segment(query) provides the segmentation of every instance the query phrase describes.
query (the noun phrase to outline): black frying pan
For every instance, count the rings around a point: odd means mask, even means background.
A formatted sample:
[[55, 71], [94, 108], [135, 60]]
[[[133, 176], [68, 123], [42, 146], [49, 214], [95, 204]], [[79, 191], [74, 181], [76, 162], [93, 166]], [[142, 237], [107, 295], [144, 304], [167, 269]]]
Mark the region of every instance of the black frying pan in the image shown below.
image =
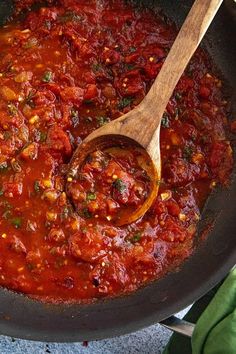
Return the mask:
[[[88, 305], [49, 305], [34, 301], [25, 296], [0, 288], [0, 333], [11, 336], [35, 340], [65, 342], [100, 339], [127, 333], [152, 324], [166, 318], [182, 309], [196, 300], [208, 291], [222, 279], [236, 262], [236, 219], [235, 215], [236, 195], [236, 179], [233, 175], [231, 186], [226, 190], [219, 190], [210, 197], [203, 213], [203, 218], [199, 226], [200, 230], [204, 228], [207, 222], [215, 221], [214, 227], [206, 241], [200, 243], [194, 255], [182, 265], [178, 271], [169, 274], [162, 279], [154, 282], [130, 295], [112, 299], [104, 300]], [[204, 43], [223, 77], [228, 84], [228, 93], [232, 102], [236, 104], [236, 6], [233, 0], [227, 0], [222, 6], [205, 38]], [[159, 7], [180, 25], [190, 8], [192, 1], [182, 0], [146, 1], [147, 6], [155, 8]], [[11, 10], [12, 0], [0, 0], [0, 21], [4, 20]], [[232, 109], [236, 113], [236, 106]]]

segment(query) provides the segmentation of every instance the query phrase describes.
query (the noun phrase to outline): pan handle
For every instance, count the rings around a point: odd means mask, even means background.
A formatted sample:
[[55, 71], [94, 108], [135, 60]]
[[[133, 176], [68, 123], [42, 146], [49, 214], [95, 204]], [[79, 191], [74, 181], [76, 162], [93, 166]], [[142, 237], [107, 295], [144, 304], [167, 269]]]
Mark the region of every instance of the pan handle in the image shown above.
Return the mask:
[[179, 333], [183, 335], [191, 338], [194, 330], [195, 325], [194, 324], [178, 318], [179, 317], [171, 316], [170, 317], [160, 322], [160, 324], [174, 332]]

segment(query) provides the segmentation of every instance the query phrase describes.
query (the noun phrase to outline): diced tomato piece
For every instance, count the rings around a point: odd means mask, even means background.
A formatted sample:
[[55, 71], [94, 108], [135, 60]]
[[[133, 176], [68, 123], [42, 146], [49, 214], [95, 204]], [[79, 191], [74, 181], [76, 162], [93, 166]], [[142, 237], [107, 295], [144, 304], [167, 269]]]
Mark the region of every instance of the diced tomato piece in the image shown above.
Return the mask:
[[209, 162], [213, 172], [215, 176], [219, 176], [218, 177], [222, 183], [228, 182], [227, 181], [232, 170], [233, 159], [232, 154], [232, 149], [229, 142], [227, 141], [218, 141], [213, 143], [210, 154], [209, 158]]
[[38, 143], [36, 143], [34, 142], [25, 147], [20, 154], [20, 157], [24, 159], [25, 160], [33, 160], [37, 159], [38, 155]]
[[47, 239], [51, 242], [61, 242], [65, 240], [65, 235], [62, 229], [58, 228], [52, 228], [49, 233], [47, 237]]
[[75, 104], [80, 105], [82, 102], [84, 98], [84, 89], [83, 89], [79, 87], [68, 87], [61, 90], [60, 94], [63, 101], [75, 103]]
[[9, 248], [17, 253], [22, 254], [26, 254], [27, 251], [25, 246], [24, 244], [17, 236], [13, 235], [10, 239], [8, 245], [9, 243]]
[[165, 241], [170, 242], [178, 241], [183, 242], [188, 236], [188, 232], [185, 228], [178, 224], [177, 220], [175, 219], [174, 221], [171, 217], [167, 217], [167, 218], [164, 225], [163, 231], [160, 232], [160, 238]]
[[183, 133], [184, 137], [188, 139], [190, 139], [194, 141], [195, 141], [198, 135], [197, 129], [191, 124], [185, 123], [182, 125]]
[[94, 229], [87, 229], [84, 233], [80, 231], [70, 236], [69, 241], [69, 249], [72, 256], [78, 259], [83, 260], [87, 262], [94, 262], [103, 256], [105, 256], [108, 250], [108, 244], [105, 248], [104, 237]]
[[59, 153], [62, 157], [65, 156], [70, 156], [72, 151], [72, 149], [70, 141], [68, 136], [60, 127], [54, 126], [48, 130], [47, 138], [46, 143], [46, 147], [52, 152]]
[[54, 92], [53, 92], [54, 90], [57, 95], [57, 90], [56, 88], [57, 86], [53, 84], [50, 84], [51, 88], [52, 88], [52, 91], [51, 90], [47, 89], [44, 88], [44, 89], [37, 91], [37, 92], [34, 98], [34, 102], [36, 106], [42, 106], [49, 105], [49, 104], [54, 102], [56, 99]]
[[175, 200], [171, 199], [166, 201], [166, 205], [169, 213], [173, 216], [177, 216], [179, 215], [181, 210], [179, 206]]
[[122, 288], [128, 283], [129, 279], [128, 273], [126, 268], [123, 263], [119, 259], [119, 257], [114, 255], [113, 258], [106, 261], [106, 258], [104, 259], [103, 264], [99, 264], [95, 266], [95, 268], [91, 271], [89, 276], [94, 286], [98, 288], [100, 293], [106, 294], [110, 290], [103, 284], [109, 283], [114, 290], [121, 287]]
[[89, 84], [89, 86], [88, 84], [85, 92], [84, 97], [85, 100], [89, 100], [97, 97], [98, 95], [98, 90], [96, 85], [94, 84]]
[[5, 196], [8, 197], [14, 198], [20, 196], [22, 194], [23, 190], [23, 183], [21, 182], [3, 182], [3, 191]]
[[193, 79], [186, 76], [182, 76], [178, 83], [176, 88], [178, 89], [176, 90], [183, 92], [188, 92], [192, 87], [193, 89], [194, 83]]
[[117, 80], [115, 84], [119, 91], [122, 96], [130, 96], [134, 95], [139, 94], [139, 93], [144, 94], [145, 87], [145, 83], [144, 83], [138, 70], [134, 70], [134, 71], [127, 73]]
[[118, 63], [120, 60], [120, 55], [117, 51], [110, 49], [106, 48], [103, 52], [102, 56], [102, 60], [104, 61], [106, 65], [110, 65]]
[[201, 86], [199, 90], [199, 95], [203, 98], [207, 99], [210, 95], [211, 94], [211, 90], [207, 87], [205, 86]]

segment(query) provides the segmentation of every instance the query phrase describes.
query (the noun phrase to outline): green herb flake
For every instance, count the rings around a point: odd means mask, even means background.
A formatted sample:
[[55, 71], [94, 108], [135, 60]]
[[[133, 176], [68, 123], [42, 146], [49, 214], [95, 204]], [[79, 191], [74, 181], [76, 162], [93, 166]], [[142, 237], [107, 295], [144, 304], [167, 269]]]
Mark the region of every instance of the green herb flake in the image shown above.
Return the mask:
[[181, 93], [177, 91], [175, 94], [175, 98], [178, 102], [179, 101], [182, 99], [182, 94]]
[[31, 263], [27, 263], [27, 267], [29, 271], [31, 271], [37, 267], [35, 265]]
[[85, 104], [89, 105], [93, 103], [94, 102], [90, 99], [86, 99], [82, 102]]
[[0, 190], [0, 195], [1, 197], [4, 193], [3, 190]]
[[133, 102], [133, 98], [129, 97], [125, 97], [123, 98], [122, 98], [118, 104], [118, 109], [121, 110], [128, 106]]
[[0, 172], [5, 172], [8, 168], [8, 164], [5, 160], [4, 162], [0, 163]]
[[82, 216], [87, 219], [92, 217], [92, 215], [87, 208], [84, 208], [82, 211]]
[[128, 240], [132, 243], [136, 243], [139, 242], [142, 236], [141, 232], [138, 232], [134, 234], [132, 238], [131, 238]]
[[119, 178], [117, 178], [112, 184], [115, 189], [121, 193], [123, 193], [126, 189], [126, 184]]
[[4, 131], [3, 136], [4, 134], [4, 140], [9, 140], [11, 138], [12, 134], [10, 131]]
[[8, 103], [8, 111], [11, 116], [15, 116], [17, 114], [18, 110], [16, 106], [14, 104], [10, 103], [9, 105]]
[[163, 116], [162, 117], [161, 126], [165, 128], [169, 128], [170, 126], [170, 119], [168, 113], [164, 112]]
[[33, 103], [33, 99], [35, 96], [36, 92], [33, 90], [31, 90], [28, 94], [25, 99], [25, 103], [31, 107], [32, 108], [36, 107], [35, 106], [34, 101]]
[[96, 200], [96, 194], [93, 192], [87, 192], [86, 199], [87, 201]]
[[45, 142], [47, 137], [47, 133], [43, 131], [38, 132], [40, 133], [40, 142]]
[[93, 63], [91, 67], [93, 72], [95, 73], [102, 70], [102, 65], [99, 63], [94, 63], [94, 65]]
[[34, 47], [37, 46], [38, 42], [37, 38], [33, 37], [31, 38], [29, 38], [27, 42], [23, 44], [23, 48], [25, 49], [29, 49]]
[[36, 193], [40, 193], [41, 190], [40, 183], [38, 180], [35, 180], [34, 185], [34, 189]]
[[181, 113], [181, 109], [178, 107], [176, 108], [175, 109], [175, 119], [178, 119]]
[[184, 146], [183, 152], [183, 156], [186, 160], [190, 160], [192, 156], [193, 152], [193, 148], [190, 146], [186, 146], [185, 148]]
[[65, 220], [69, 218], [69, 217], [72, 213], [72, 210], [67, 206], [65, 206], [62, 211], [60, 215], [61, 220]]
[[130, 64], [125, 64], [125, 69], [129, 71], [133, 70], [135, 67], [135, 65], [133, 64], [128, 63]]
[[108, 117], [100, 116], [96, 118], [97, 122], [100, 127], [108, 123], [110, 120]]
[[22, 223], [22, 219], [20, 217], [16, 217], [11, 220], [11, 224], [17, 229], [21, 227]]
[[53, 74], [51, 71], [46, 71], [43, 75], [42, 80], [44, 83], [48, 83], [51, 82]]
[[133, 46], [131, 46], [129, 50], [130, 53], [132, 53], [136, 52], [137, 48]]

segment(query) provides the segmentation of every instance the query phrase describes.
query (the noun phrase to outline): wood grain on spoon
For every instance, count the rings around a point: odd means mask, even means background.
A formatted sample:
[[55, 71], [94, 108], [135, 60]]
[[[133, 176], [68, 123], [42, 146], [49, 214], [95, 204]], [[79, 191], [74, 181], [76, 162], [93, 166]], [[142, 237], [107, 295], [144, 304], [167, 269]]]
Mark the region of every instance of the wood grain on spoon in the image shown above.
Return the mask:
[[157, 195], [158, 191], [158, 181], [161, 175], [161, 167], [160, 144], [159, 138], [162, 117], [169, 100], [181, 76], [207, 30], [223, 0], [196, 0], [193, 5], [161, 69], [150, 90], [141, 103], [132, 110], [117, 119], [112, 121], [88, 135], [81, 145], [79, 145], [72, 158], [68, 175], [73, 176], [88, 154], [96, 149], [101, 149], [118, 144], [122, 146], [122, 140], [124, 146], [131, 143], [131, 141], [135, 142], [146, 150], [151, 159], [152, 163], [147, 165], [145, 168], [151, 178], [151, 192], [142, 206], [135, 211], [132, 215], [127, 215], [118, 220], [116, 224], [121, 225], [133, 222], [142, 216], [149, 209]]

